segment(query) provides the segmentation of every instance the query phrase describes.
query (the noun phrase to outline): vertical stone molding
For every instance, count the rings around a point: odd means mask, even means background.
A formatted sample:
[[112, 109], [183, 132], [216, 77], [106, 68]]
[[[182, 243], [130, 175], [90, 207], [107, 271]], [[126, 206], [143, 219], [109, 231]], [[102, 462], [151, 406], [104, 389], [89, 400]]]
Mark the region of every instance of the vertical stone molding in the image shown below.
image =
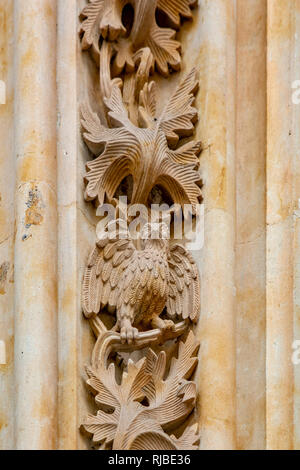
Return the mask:
[[[237, 85], [236, 172], [236, 197], [237, 211], [236, 234], [236, 284], [237, 294], [236, 335], [237, 389], [236, 393], [237, 401], [236, 419], [237, 427], [237, 449], [264, 449], [266, 441], [266, 365], [265, 361], [266, 347], [266, 294], [265, 290], [266, 280], [266, 143], [266, 96], [267, 92], [266, 73], [266, 32], [267, 4], [266, 0], [238, 0], [237, 5]], [[251, 380], [248, 374], [251, 370]]]
[[57, 228], [56, 155], [56, 0], [15, 0], [14, 5], [14, 54], [15, 58], [14, 73], [14, 84], [15, 92], [14, 113], [16, 184], [15, 275], [15, 390], [14, 394], [15, 410], [15, 449], [55, 449], [57, 440]]
[[201, 166], [204, 180], [205, 228], [205, 240], [203, 256], [202, 281], [202, 305], [199, 326], [200, 349], [199, 380], [201, 443], [201, 449], [234, 449], [236, 445], [236, 392], [235, 345], [236, 305], [235, 282], [235, 217], [236, 207], [235, 184], [235, 148], [236, 126], [235, 114], [236, 98], [236, 2], [229, 0], [212, 0], [201, 2], [201, 30], [202, 43], [200, 47], [201, 54], [199, 60], [201, 81], [200, 86], [201, 94], [200, 109], [201, 117], [200, 137], [203, 143], [204, 150], [201, 156]]
[[[294, 366], [294, 387], [293, 391], [294, 399], [293, 409], [294, 419], [293, 438], [294, 450], [300, 450], [300, 358], [299, 354], [300, 338], [300, 125], [300, 108], [299, 103], [293, 106], [292, 114], [293, 156], [293, 164], [292, 168], [293, 176], [293, 211], [294, 229], [293, 278], [294, 289], [293, 296], [294, 305], [293, 318], [294, 323], [293, 348], [293, 352], [296, 356], [296, 360]], [[294, 7], [293, 25], [294, 29], [293, 40], [292, 68], [291, 69], [293, 82], [299, 80], [299, 76], [300, 50], [299, 46], [300, 22], [300, 0], [295, 0]]]
[[78, 440], [77, 409], [78, 392], [77, 388], [78, 374], [77, 368], [78, 346], [77, 283], [77, 252], [78, 248], [77, 237], [77, 138], [78, 131], [77, 92], [77, 6], [75, 0], [58, 0], [57, 5], [57, 87], [58, 105], [57, 130], [58, 224], [58, 336], [59, 380], [58, 403], [58, 449], [76, 449]]
[[14, 52], [13, 47], [13, 31], [14, 27], [13, 10], [13, 3], [1, 0], [0, 5], [0, 79], [5, 85], [5, 103], [0, 101], [0, 140], [1, 144], [0, 155], [0, 338], [5, 355], [5, 360], [0, 366], [0, 448], [12, 449], [14, 445], [14, 382], [13, 378], [14, 372], [14, 310], [13, 306], [14, 298], [14, 218], [15, 164], [13, 156], [13, 104], [14, 100], [13, 69]]
[[268, 76], [267, 89], [267, 117], [268, 121], [267, 138], [267, 276], [266, 291], [267, 305], [266, 310], [267, 332], [266, 374], [267, 380], [266, 396], [267, 404], [267, 449], [293, 449], [293, 365], [291, 359], [291, 346], [293, 342], [293, 266], [294, 226], [293, 213], [294, 209], [293, 190], [293, 154], [292, 91], [293, 37], [295, 33], [294, 26], [295, 2], [279, 0], [275, 2], [271, 0], [268, 3], [268, 30], [267, 34], [268, 44], [267, 69]]

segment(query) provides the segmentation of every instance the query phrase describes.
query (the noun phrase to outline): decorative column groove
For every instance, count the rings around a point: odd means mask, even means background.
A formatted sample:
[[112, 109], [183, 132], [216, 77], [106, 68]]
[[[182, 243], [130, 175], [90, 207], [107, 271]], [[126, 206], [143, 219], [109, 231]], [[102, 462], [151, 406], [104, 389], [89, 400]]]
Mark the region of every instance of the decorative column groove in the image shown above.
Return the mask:
[[13, 298], [14, 286], [13, 282], [14, 248], [14, 193], [15, 181], [13, 151], [13, 96], [14, 92], [13, 83], [13, 3], [6, 0], [0, 0], [0, 86], [6, 95], [0, 97], [0, 140], [1, 144], [0, 157], [0, 275], [0, 348], [2, 352], [0, 356], [0, 449], [13, 449], [13, 424], [14, 409], [12, 400], [14, 392], [13, 375], [14, 324], [13, 311]]
[[205, 243], [202, 278], [202, 303], [199, 332], [200, 338], [200, 382], [199, 389], [200, 399], [201, 449], [234, 449], [236, 445], [235, 416], [235, 399], [236, 395], [235, 378], [235, 326], [236, 308], [235, 285], [235, 123], [236, 65], [236, 2], [232, 0], [208, 0], [199, 5], [203, 19], [201, 36], [204, 42], [200, 46], [201, 54], [199, 58], [201, 79], [200, 104], [201, 120], [200, 137], [203, 143], [204, 151], [201, 157], [201, 162], [204, 184], [205, 222]]
[[17, 186], [16, 191], [15, 278], [15, 449], [55, 449], [57, 433], [57, 215], [56, 188], [56, 0], [16, 0], [14, 4], [15, 8], [15, 67], [14, 71], [15, 83], [15, 149]]
[[[293, 189], [294, 211], [293, 215], [294, 223], [294, 254], [293, 258], [294, 266], [294, 341], [300, 341], [300, 125], [300, 104], [293, 104], [293, 126], [292, 130], [293, 138]], [[294, 450], [300, 450], [300, 365], [298, 360], [294, 367]], [[300, 61], [300, 49], [299, 45], [300, 35], [300, 0], [295, 0], [294, 17], [293, 52], [292, 80], [300, 80], [300, 71], [299, 67]]]
[[294, 240], [293, 229], [293, 158], [292, 111], [292, 82], [291, 69], [293, 52], [292, 48], [294, 1], [286, 0], [268, 0], [268, 20], [267, 95], [267, 116], [268, 120], [267, 143], [267, 281], [266, 285], [267, 307], [267, 354], [266, 359], [267, 395], [267, 448], [274, 450], [282, 449], [287, 450], [293, 448], [293, 365], [291, 361], [293, 337], [293, 244]]
[[58, 265], [58, 353], [59, 357], [58, 432], [58, 448], [68, 450], [77, 448], [78, 433], [77, 414], [77, 356], [78, 346], [77, 329], [78, 315], [76, 315], [78, 294], [77, 282], [77, 231], [76, 202], [77, 180], [76, 176], [77, 142], [77, 65], [76, 61], [77, 41], [77, 6], [75, 0], [58, 0], [57, 15], [58, 32], [57, 39], [57, 76], [58, 110], [58, 130], [57, 134], [58, 152]]
[[266, 373], [265, 368], [266, 336], [266, 295], [265, 291], [266, 279], [266, 202], [265, 198], [266, 184], [266, 38], [267, 4], [266, 0], [238, 0], [237, 31], [237, 159], [236, 171], [237, 187], [237, 234], [236, 257], [237, 311], [237, 346], [236, 350], [237, 370], [237, 449], [264, 449], [266, 430]]

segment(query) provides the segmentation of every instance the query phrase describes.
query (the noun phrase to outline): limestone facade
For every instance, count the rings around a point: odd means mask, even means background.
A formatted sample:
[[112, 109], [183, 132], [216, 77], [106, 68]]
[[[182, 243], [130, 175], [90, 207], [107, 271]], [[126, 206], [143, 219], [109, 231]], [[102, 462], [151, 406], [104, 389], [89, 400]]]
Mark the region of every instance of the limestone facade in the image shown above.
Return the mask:
[[[193, 421], [199, 425], [200, 449], [300, 449], [300, 294], [300, 17], [300, 0], [199, 0], [192, 10], [192, 19], [182, 18], [176, 36], [181, 45], [181, 69], [165, 76], [156, 71], [152, 76], [159, 89], [159, 106], [165, 104], [182, 79], [195, 67], [198, 73], [200, 87], [194, 105], [200, 114], [193, 138], [202, 142], [200, 165], [204, 211], [204, 245], [193, 253], [201, 281], [201, 306], [199, 322], [192, 329], [199, 346], [197, 369], [193, 377], [197, 393]], [[94, 413], [94, 398], [87, 392], [85, 366], [90, 363], [96, 338], [82, 311], [82, 284], [90, 252], [95, 245], [97, 218], [94, 204], [84, 199], [86, 166], [91, 154], [82, 136], [81, 104], [102, 102], [98, 65], [89, 52], [83, 52], [80, 35], [81, 13], [88, 0], [0, 0], [0, 85], [0, 125], [0, 449], [89, 449], [93, 444], [80, 429], [87, 416]]]

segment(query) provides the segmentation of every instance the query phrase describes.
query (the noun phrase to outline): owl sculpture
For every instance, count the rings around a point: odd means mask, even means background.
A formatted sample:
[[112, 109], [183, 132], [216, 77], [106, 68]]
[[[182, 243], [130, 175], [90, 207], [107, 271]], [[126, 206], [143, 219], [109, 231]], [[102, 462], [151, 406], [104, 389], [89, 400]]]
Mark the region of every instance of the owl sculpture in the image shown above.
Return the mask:
[[[188, 251], [180, 244], [170, 244], [167, 225], [163, 223], [145, 224], [140, 235], [140, 239], [137, 244], [131, 237], [124, 221], [119, 220], [114, 222], [115, 231], [109, 228], [98, 241], [90, 256], [84, 276], [83, 289], [83, 309], [86, 317], [91, 318], [105, 309], [116, 313], [117, 321], [114, 329], [120, 331], [122, 342], [133, 343], [138, 337], [140, 331], [145, 331], [152, 328], [158, 328], [162, 330], [174, 328], [176, 319], [189, 319], [193, 322], [197, 321], [200, 308], [200, 285], [198, 271], [195, 263]], [[164, 319], [160, 317], [162, 313], [169, 319]]]

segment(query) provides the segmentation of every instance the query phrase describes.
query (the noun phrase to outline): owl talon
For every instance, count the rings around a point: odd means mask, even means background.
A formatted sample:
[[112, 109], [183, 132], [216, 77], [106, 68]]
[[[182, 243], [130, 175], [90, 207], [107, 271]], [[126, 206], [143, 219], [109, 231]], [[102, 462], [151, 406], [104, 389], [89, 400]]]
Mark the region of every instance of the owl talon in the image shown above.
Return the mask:
[[175, 326], [174, 322], [171, 320], [164, 320], [164, 324], [163, 329], [166, 330], [174, 330]]
[[152, 324], [153, 328], [158, 328], [163, 331], [170, 330], [174, 330], [175, 326], [175, 323], [171, 320], [164, 320], [158, 317], [156, 317], [152, 320]]
[[122, 344], [126, 344], [126, 340], [129, 345], [133, 343], [138, 337], [139, 332], [138, 332], [137, 328], [135, 328], [131, 325], [130, 324], [126, 324], [126, 325], [121, 327], [121, 331], [120, 332]]

